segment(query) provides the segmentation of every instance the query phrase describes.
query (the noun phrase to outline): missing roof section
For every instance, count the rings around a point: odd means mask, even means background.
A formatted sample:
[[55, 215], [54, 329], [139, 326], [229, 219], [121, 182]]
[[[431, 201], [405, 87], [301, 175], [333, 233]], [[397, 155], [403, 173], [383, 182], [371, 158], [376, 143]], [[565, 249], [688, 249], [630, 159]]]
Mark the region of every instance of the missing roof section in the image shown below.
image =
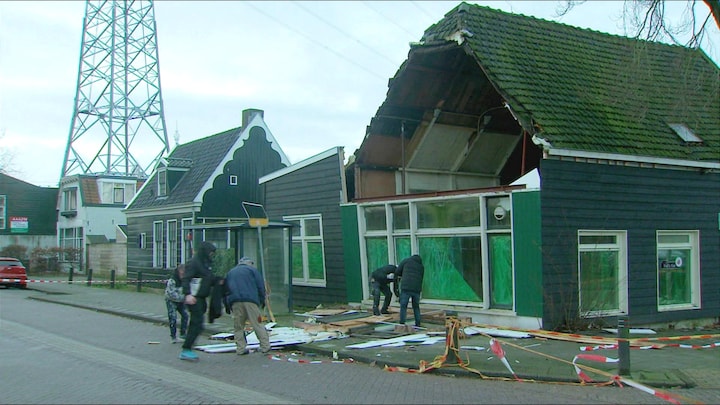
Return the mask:
[[677, 135], [684, 141], [688, 143], [701, 143], [704, 141], [694, 134], [685, 124], [672, 123], [667, 124], [672, 128]]

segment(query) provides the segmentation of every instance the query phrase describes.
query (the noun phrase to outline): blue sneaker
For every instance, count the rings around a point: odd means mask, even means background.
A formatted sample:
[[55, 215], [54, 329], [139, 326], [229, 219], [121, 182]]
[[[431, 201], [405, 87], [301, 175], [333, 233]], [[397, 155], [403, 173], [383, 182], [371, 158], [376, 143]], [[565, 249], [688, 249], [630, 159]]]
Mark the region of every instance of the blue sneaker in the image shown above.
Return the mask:
[[179, 356], [179, 359], [184, 360], [192, 361], [196, 361], [200, 359], [199, 358], [198, 355], [193, 352], [192, 350], [188, 349], [183, 349]]

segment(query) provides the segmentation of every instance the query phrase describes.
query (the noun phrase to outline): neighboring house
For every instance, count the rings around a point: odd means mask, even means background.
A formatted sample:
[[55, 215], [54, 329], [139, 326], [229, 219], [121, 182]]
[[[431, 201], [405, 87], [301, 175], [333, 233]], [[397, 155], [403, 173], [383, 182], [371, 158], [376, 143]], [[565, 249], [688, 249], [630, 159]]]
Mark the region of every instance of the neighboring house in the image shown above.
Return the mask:
[[265, 208], [269, 218], [277, 219], [294, 225], [292, 229], [292, 300], [295, 305], [315, 307], [319, 303], [333, 303], [346, 302], [348, 293], [346, 289], [340, 205], [347, 202], [347, 194], [345, 187], [344, 153], [342, 147], [335, 147], [290, 166], [263, 176], [259, 180], [265, 191]]
[[220, 249], [235, 249], [238, 255], [242, 241], [232, 240], [232, 233], [227, 229], [198, 229], [198, 226], [243, 221], [248, 222], [242, 202], [264, 203], [263, 187], [258, 186], [258, 178], [289, 165], [289, 161], [265, 123], [262, 110], [248, 109], [242, 113], [242, 126], [177, 146], [157, 167], [125, 211], [127, 219], [127, 272], [170, 270], [187, 261], [193, 254], [193, 244], [205, 240], [212, 242]]
[[104, 242], [111, 243], [116, 240], [117, 226], [126, 224], [125, 216], [123, 210], [135, 195], [137, 189], [143, 185], [143, 179], [133, 177], [98, 174], [77, 174], [63, 177], [60, 182], [59, 192], [56, 196], [57, 207], [59, 214], [57, 221], [57, 246], [63, 249], [78, 249], [79, 254], [66, 253], [60, 258], [60, 262], [66, 270], [71, 267], [76, 271], [85, 271], [88, 267], [89, 248], [92, 243]]
[[126, 225], [118, 225], [116, 228], [116, 238], [109, 240], [103, 236], [92, 236], [88, 237], [88, 253], [87, 268], [93, 270], [93, 278], [97, 275], [106, 278], [110, 278], [113, 270], [116, 277], [122, 277], [126, 276], [127, 251], [127, 245]]
[[58, 188], [36, 186], [12, 177], [6, 174], [0, 173], [0, 248], [12, 245], [26, 246], [28, 256], [34, 248], [48, 248], [56, 246], [56, 224], [57, 220], [56, 203]]
[[422, 309], [453, 309], [477, 322], [550, 329], [616, 324], [618, 316], [627, 316], [631, 325], [713, 322], [720, 308], [720, 70], [701, 50], [632, 39], [462, 3], [426, 31], [420, 43], [412, 44], [408, 57], [389, 84], [387, 96], [374, 117], [349, 169], [353, 171], [352, 203], [343, 205], [344, 226], [346, 270], [351, 302], [369, 301], [368, 274], [377, 266], [418, 253], [425, 263]]

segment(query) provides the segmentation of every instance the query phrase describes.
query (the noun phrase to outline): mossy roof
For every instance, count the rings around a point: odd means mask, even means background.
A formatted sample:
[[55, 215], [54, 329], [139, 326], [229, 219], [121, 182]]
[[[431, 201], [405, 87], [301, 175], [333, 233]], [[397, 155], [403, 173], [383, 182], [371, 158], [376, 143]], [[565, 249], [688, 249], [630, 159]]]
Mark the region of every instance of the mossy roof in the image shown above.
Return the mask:
[[[492, 9], [487, 7], [462, 3], [425, 31], [420, 47], [447, 44], [456, 33], [464, 31], [462, 45], [472, 55], [498, 91], [518, 115], [530, 118], [532, 128], [525, 128], [550, 143], [551, 148], [710, 162], [720, 162], [720, 69], [702, 50], [624, 37]], [[703, 142], [691, 143], [683, 141], [667, 124], [683, 123]]]

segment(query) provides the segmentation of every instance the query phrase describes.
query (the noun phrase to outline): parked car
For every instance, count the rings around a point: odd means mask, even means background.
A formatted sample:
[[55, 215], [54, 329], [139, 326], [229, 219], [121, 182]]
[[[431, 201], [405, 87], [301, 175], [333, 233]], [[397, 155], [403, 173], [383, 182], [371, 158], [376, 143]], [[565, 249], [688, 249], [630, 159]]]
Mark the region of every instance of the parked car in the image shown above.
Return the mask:
[[11, 286], [22, 288], [27, 288], [27, 276], [26, 269], [19, 259], [4, 257], [0, 257], [0, 285]]

